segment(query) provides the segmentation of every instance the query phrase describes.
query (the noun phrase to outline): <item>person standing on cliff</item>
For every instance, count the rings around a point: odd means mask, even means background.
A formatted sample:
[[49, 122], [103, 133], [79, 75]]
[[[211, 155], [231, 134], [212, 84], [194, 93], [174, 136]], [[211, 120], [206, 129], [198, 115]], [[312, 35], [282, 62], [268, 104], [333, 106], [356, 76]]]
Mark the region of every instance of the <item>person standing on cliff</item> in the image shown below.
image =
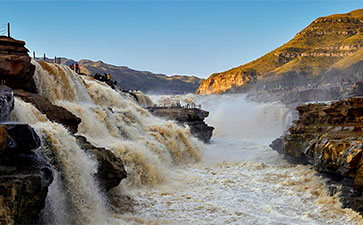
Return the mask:
[[80, 73], [80, 68], [78, 63], [76, 63], [75, 66], [75, 71], [76, 73]]

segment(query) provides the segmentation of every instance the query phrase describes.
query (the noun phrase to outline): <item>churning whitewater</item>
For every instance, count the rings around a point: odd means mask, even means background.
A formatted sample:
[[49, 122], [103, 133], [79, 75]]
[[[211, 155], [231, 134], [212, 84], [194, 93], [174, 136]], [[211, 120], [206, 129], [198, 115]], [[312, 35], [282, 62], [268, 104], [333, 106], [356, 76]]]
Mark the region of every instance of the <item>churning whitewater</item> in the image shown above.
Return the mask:
[[211, 113], [206, 122], [216, 128], [210, 145], [205, 145], [190, 135], [189, 128], [181, 127], [172, 122], [154, 117], [142, 107], [153, 104], [149, 97], [140, 93], [136, 94], [139, 104], [135, 102], [132, 96], [112, 89], [107, 85], [86, 76], [80, 76], [65, 66], [44, 62], [32, 61], [36, 67], [35, 80], [39, 93], [57, 105], [64, 107], [82, 120], [77, 133], [86, 137], [93, 145], [109, 149], [124, 162], [129, 177], [107, 195], [100, 188], [94, 177], [97, 169], [97, 164], [94, 158], [83, 151], [72, 134], [61, 125], [50, 121], [32, 105], [16, 98], [15, 108], [12, 114], [13, 119], [28, 123], [35, 128], [42, 140], [42, 150], [39, 154], [46, 158], [55, 170], [55, 179], [49, 189], [46, 206], [43, 212], [43, 221], [48, 224], [357, 224], [362, 220], [361, 216], [349, 209], [342, 209], [336, 196], [330, 197], [325, 191], [323, 182], [309, 166], [291, 165], [268, 147], [270, 141], [281, 135], [291, 121], [291, 114], [284, 106], [276, 103], [262, 104], [248, 102], [243, 95], [205, 96], [188, 95], [184, 96], [152, 96], [155, 104], [166, 104], [178, 100], [186, 103], [195, 102]]

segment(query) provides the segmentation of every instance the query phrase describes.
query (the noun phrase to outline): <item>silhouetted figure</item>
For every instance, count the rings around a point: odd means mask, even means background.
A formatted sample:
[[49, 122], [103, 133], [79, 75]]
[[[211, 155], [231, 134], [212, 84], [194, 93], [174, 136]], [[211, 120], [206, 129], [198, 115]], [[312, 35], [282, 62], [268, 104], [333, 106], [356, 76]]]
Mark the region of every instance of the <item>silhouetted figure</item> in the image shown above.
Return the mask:
[[78, 63], [76, 63], [75, 66], [75, 71], [76, 73], [80, 73], [80, 68]]

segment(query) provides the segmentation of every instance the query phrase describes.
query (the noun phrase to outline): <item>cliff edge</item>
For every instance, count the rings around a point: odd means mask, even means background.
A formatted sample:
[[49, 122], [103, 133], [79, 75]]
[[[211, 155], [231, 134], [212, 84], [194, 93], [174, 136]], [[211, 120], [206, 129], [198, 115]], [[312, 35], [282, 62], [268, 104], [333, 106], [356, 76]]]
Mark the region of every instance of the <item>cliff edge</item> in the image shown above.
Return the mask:
[[298, 106], [299, 118], [284, 136], [275, 140], [270, 146], [275, 150], [284, 155], [289, 161], [297, 163], [310, 164], [319, 172], [331, 178], [332, 182], [342, 185], [340, 199], [344, 207], [349, 207], [363, 214], [363, 131], [363, 97], [354, 97], [346, 100], [338, 101], [328, 104], [318, 103]]

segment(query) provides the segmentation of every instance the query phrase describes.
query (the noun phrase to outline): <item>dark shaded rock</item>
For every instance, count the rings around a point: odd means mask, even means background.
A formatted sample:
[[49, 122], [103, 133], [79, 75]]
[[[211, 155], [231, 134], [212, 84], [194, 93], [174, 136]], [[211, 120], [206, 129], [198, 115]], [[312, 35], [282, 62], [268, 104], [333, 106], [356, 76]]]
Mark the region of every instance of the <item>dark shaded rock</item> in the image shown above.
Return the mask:
[[30, 151], [39, 147], [41, 143], [39, 137], [34, 130], [28, 124], [24, 124], [12, 122], [6, 122], [1, 124], [7, 127], [7, 132], [13, 142], [11, 150], [15, 150], [20, 152], [29, 151]]
[[78, 143], [85, 151], [90, 153], [94, 156], [98, 163], [98, 169], [96, 175], [102, 187], [106, 189], [107, 191], [114, 187], [118, 186], [122, 179], [126, 178], [127, 176], [122, 160], [115, 156], [110, 150], [93, 146], [85, 137], [78, 135], [76, 137]]
[[28, 54], [28, 49], [25, 48], [25, 42], [17, 40], [4, 36], [0, 36], [0, 80], [5, 81], [6, 85], [14, 89], [22, 89], [27, 91], [36, 93], [36, 88], [35, 83], [33, 79], [34, 72], [35, 70], [35, 66], [31, 64], [31, 59]]
[[190, 128], [190, 130], [191, 134], [201, 140], [206, 143], [209, 143], [211, 138], [213, 134], [214, 127], [209, 126], [203, 121], [193, 121], [191, 122], [185, 122]]
[[206, 143], [210, 141], [214, 127], [209, 126], [204, 122], [204, 118], [208, 117], [209, 112], [196, 108], [171, 107], [147, 107], [146, 109], [151, 113], [156, 116], [171, 120], [177, 121], [180, 125], [189, 125], [191, 134]]
[[334, 102], [330, 104], [309, 104], [296, 107], [296, 109], [299, 113], [299, 117], [294, 126], [290, 127], [289, 131], [285, 136], [274, 141], [270, 146], [275, 150], [282, 154], [289, 160], [296, 163], [308, 163], [314, 166], [317, 171], [342, 186], [340, 197], [343, 207], [349, 207], [363, 215], [363, 194], [362, 196], [363, 185], [363, 97], [356, 97]]
[[0, 122], [9, 120], [9, 116], [14, 107], [14, 99], [12, 90], [9, 87], [1, 85], [0, 88]]
[[38, 148], [40, 144], [39, 138], [31, 127], [25, 124], [13, 123], [6, 123], [0, 126], [0, 130], [4, 131], [5, 127], [7, 135], [7, 142], [4, 149], [0, 154], [0, 209], [0, 224], [33, 224], [37, 222], [39, 214], [45, 205], [45, 201], [48, 191], [49, 186], [53, 180], [53, 174], [51, 168], [33, 149]]
[[285, 153], [284, 152], [284, 143], [283, 136], [282, 136], [272, 141], [272, 143], [268, 146], [270, 147], [274, 150], [280, 153], [281, 154]]
[[41, 112], [46, 115], [49, 120], [59, 123], [65, 126], [70, 131], [73, 133], [76, 133], [78, 129], [78, 125], [81, 123], [81, 119], [76, 116], [64, 108], [63, 107], [52, 104], [48, 99], [40, 95], [22, 91], [23, 90], [14, 90], [14, 94], [15, 96], [20, 98], [24, 101], [32, 104]]

